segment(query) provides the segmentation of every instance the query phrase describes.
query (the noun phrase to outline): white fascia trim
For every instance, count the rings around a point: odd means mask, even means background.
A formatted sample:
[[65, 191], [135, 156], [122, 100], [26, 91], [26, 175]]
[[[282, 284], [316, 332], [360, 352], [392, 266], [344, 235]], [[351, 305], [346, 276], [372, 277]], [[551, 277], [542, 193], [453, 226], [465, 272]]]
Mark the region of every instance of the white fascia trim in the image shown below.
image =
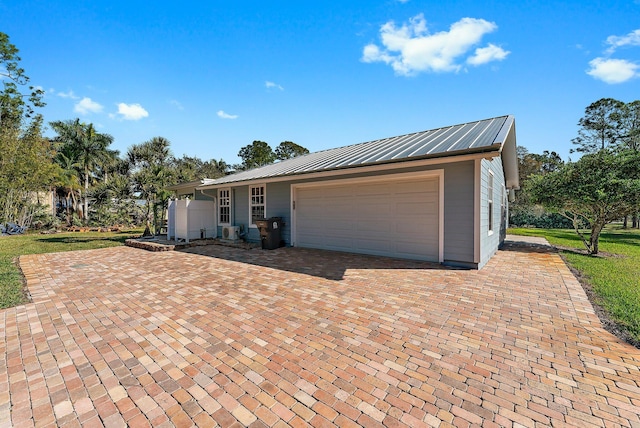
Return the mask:
[[501, 144], [500, 151], [504, 148], [504, 144], [506, 143], [508, 136], [513, 126], [515, 119], [513, 115], [509, 115], [506, 119], [497, 136], [496, 135], [495, 143]]
[[482, 163], [482, 159], [476, 159], [474, 165], [474, 231], [473, 235], [474, 247], [474, 263], [479, 264], [480, 262], [480, 244], [481, 242], [480, 235], [481, 194], [481, 181]]
[[445, 194], [444, 187], [444, 169], [438, 170], [439, 192], [438, 202], [439, 206], [439, 263], [444, 263], [444, 226], [444, 198]]

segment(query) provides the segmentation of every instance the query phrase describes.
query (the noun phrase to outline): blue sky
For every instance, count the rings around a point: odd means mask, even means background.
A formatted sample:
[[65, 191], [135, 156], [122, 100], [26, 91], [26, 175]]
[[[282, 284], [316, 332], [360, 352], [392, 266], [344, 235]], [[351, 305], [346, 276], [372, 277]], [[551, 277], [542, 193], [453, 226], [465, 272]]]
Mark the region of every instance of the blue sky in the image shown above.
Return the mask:
[[22, 65], [34, 84], [45, 89], [47, 106], [42, 111], [46, 121], [79, 118], [114, 136], [114, 148], [124, 152], [130, 146], [160, 135], [170, 140], [173, 153], [236, 163], [239, 149], [255, 140], [266, 141], [273, 147], [288, 139], [314, 151], [507, 114], [515, 115], [518, 144], [536, 153], [553, 149], [566, 159], [585, 107], [604, 96], [630, 102], [640, 97], [640, 0], [582, 1], [524, 1], [520, 2], [387, 0], [300, 2], [281, 1], [191, 2], [0, 0], [0, 28], [20, 50]]

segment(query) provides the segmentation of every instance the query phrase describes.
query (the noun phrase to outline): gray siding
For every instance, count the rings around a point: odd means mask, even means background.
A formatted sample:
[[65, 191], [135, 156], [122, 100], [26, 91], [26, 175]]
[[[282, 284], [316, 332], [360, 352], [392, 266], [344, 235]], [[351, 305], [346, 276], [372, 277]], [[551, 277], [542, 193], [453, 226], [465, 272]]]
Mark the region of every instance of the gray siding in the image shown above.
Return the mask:
[[[489, 161], [484, 159], [481, 161], [480, 206], [480, 262], [478, 268], [484, 266], [488, 261], [497, 251], [504, 236], [503, 230], [504, 224], [502, 220], [502, 211], [501, 207], [504, 200], [504, 184], [505, 184], [501, 157], [496, 157]], [[493, 219], [493, 232], [489, 232], [489, 205], [488, 190], [490, 170], [493, 174], [493, 209], [491, 214]]]
[[201, 192], [202, 191], [196, 190], [194, 195], [192, 194], [193, 199], [196, 200], [202, 200], [213, 201], [214, 199], [213, 197], [209, 196], [214, 194], [218, 191], [212, 190], [205, 190], [206, 194], [206, 195]]
[[267, 201], [266, 214], [267, 218], [272, 217], [281, 217], [284, 223], [283, 228], [281, 231], [281, 237], [288, 245], [291, 241], [291, 211], [290, 207], [291, 203], [291, 185], [287, 182], [277, 182], [275, 183], [268, 183], [266, 189]]
[[260, 240], [258, 229], [253, 228], [249, 228], [249, 194], [247, 186], [241, 186], [239, 187], [231, 187], [232, 220], [230, 224], [237, 226], [241, 226], [242, 232], [247, 234], [246, 235], [247, 240], [257, 242]]
[[474, 161], [450, 164], [445, 167], [444, 186], [444, 199], [445, 203], [444, 212], [445, 221], [444, 228], [444, 262], [450, 264], [473, 265], [474, 259]]
[[[274, 217], [282, 217], [284, 224], [283, 230], [281, 232], [283, 240], [288, 244], [290, 243], [290, 226], [291, 221], [290, 214], [290, 183], [278, 182], [278, 183], [266, 183], [266, 209], [265, 214], [267, 218]], [[234, 219], [231, 224], [235, 225], [242, 226], [243, 230], [248, 232], [246, 236], [247, 240], [253, 242], [260, 242], [260, 236], [257, 228], [249, 228], [249, 186], [232, 187], [233, 194], [232, 201], [232, 210]]]

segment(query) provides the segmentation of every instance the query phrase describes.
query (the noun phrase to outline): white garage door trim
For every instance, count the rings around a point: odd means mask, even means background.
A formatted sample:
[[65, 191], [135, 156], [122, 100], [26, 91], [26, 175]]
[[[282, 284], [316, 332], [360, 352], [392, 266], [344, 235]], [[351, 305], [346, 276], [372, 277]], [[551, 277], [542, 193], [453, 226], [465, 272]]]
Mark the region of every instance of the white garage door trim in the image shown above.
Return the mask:
[[291, 242], [292, 246], [296, 246], [297, 240], [297, 211], [295, 208], [295, 202], [297, 198], [297, 190], [303, 188], [322, 187], [336, 185], [346, 185], [377, 182], [399, 181], [409, 179], [417, 181], [421, 179], [429, 180], [437, 177], [438, 183], [438, 260], [441, 264], [444, 260], [444, 169], [408, 173], [389, 174], [382, 176], [374, 176], [362, 178], [327, 180], [309, 183], [295, 184], [291, 184], [291, 207], [292, 213]]

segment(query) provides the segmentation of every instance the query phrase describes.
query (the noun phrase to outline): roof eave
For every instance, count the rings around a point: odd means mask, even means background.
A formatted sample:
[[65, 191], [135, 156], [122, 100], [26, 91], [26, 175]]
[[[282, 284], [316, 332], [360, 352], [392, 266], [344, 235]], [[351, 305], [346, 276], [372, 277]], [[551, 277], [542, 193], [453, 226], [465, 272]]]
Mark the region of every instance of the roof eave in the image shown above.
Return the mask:
[[174, 185], [168, 186], [164, 189], [168, 190], [175, 191], [193, 188], [194, 189], [204, 184], [205, 180], [197, 180], [195, 181], [185, 182]]
[[516, 143], [515, 118], [510, 114], [496, 138], [496, 144], [500, 144], [500, 150], [505, 177], [506, 188], [516, 190], [520, 188], [519, 179], [519, 172]]
[[500, 155], [501, 144], [497, 143], [490, 146], [485, 146], [474, 149], [466, 149], [455, 151], [395, 160], [362, 164], [331, 168], [320, 171], [312, 171], [287, 174], [280, 175], [276, 177], [259, 177], [250, 179], [227, 182], [216, 183], [216, 182], [204, 184], [195, 188], [199, 190], [214, 189], [224, 187], [228, 187], [244, 185], [249, 185], [253, 183], [262, 183], [266, 181], [293, 179], [301, 178], [323, 174], [342, 172], [348, 174], [353, 171], [364, 168], [371, 168], [397, 165], [397, 169], [410, 168], [412, 164], [427, 161], [436, 161], [439, 159], [449, 159], [453, 162], [457, 161], [459, 157], [463, 156], [468, 157], [468, 156], [484, 158], [485, 157], [494, 157]]

